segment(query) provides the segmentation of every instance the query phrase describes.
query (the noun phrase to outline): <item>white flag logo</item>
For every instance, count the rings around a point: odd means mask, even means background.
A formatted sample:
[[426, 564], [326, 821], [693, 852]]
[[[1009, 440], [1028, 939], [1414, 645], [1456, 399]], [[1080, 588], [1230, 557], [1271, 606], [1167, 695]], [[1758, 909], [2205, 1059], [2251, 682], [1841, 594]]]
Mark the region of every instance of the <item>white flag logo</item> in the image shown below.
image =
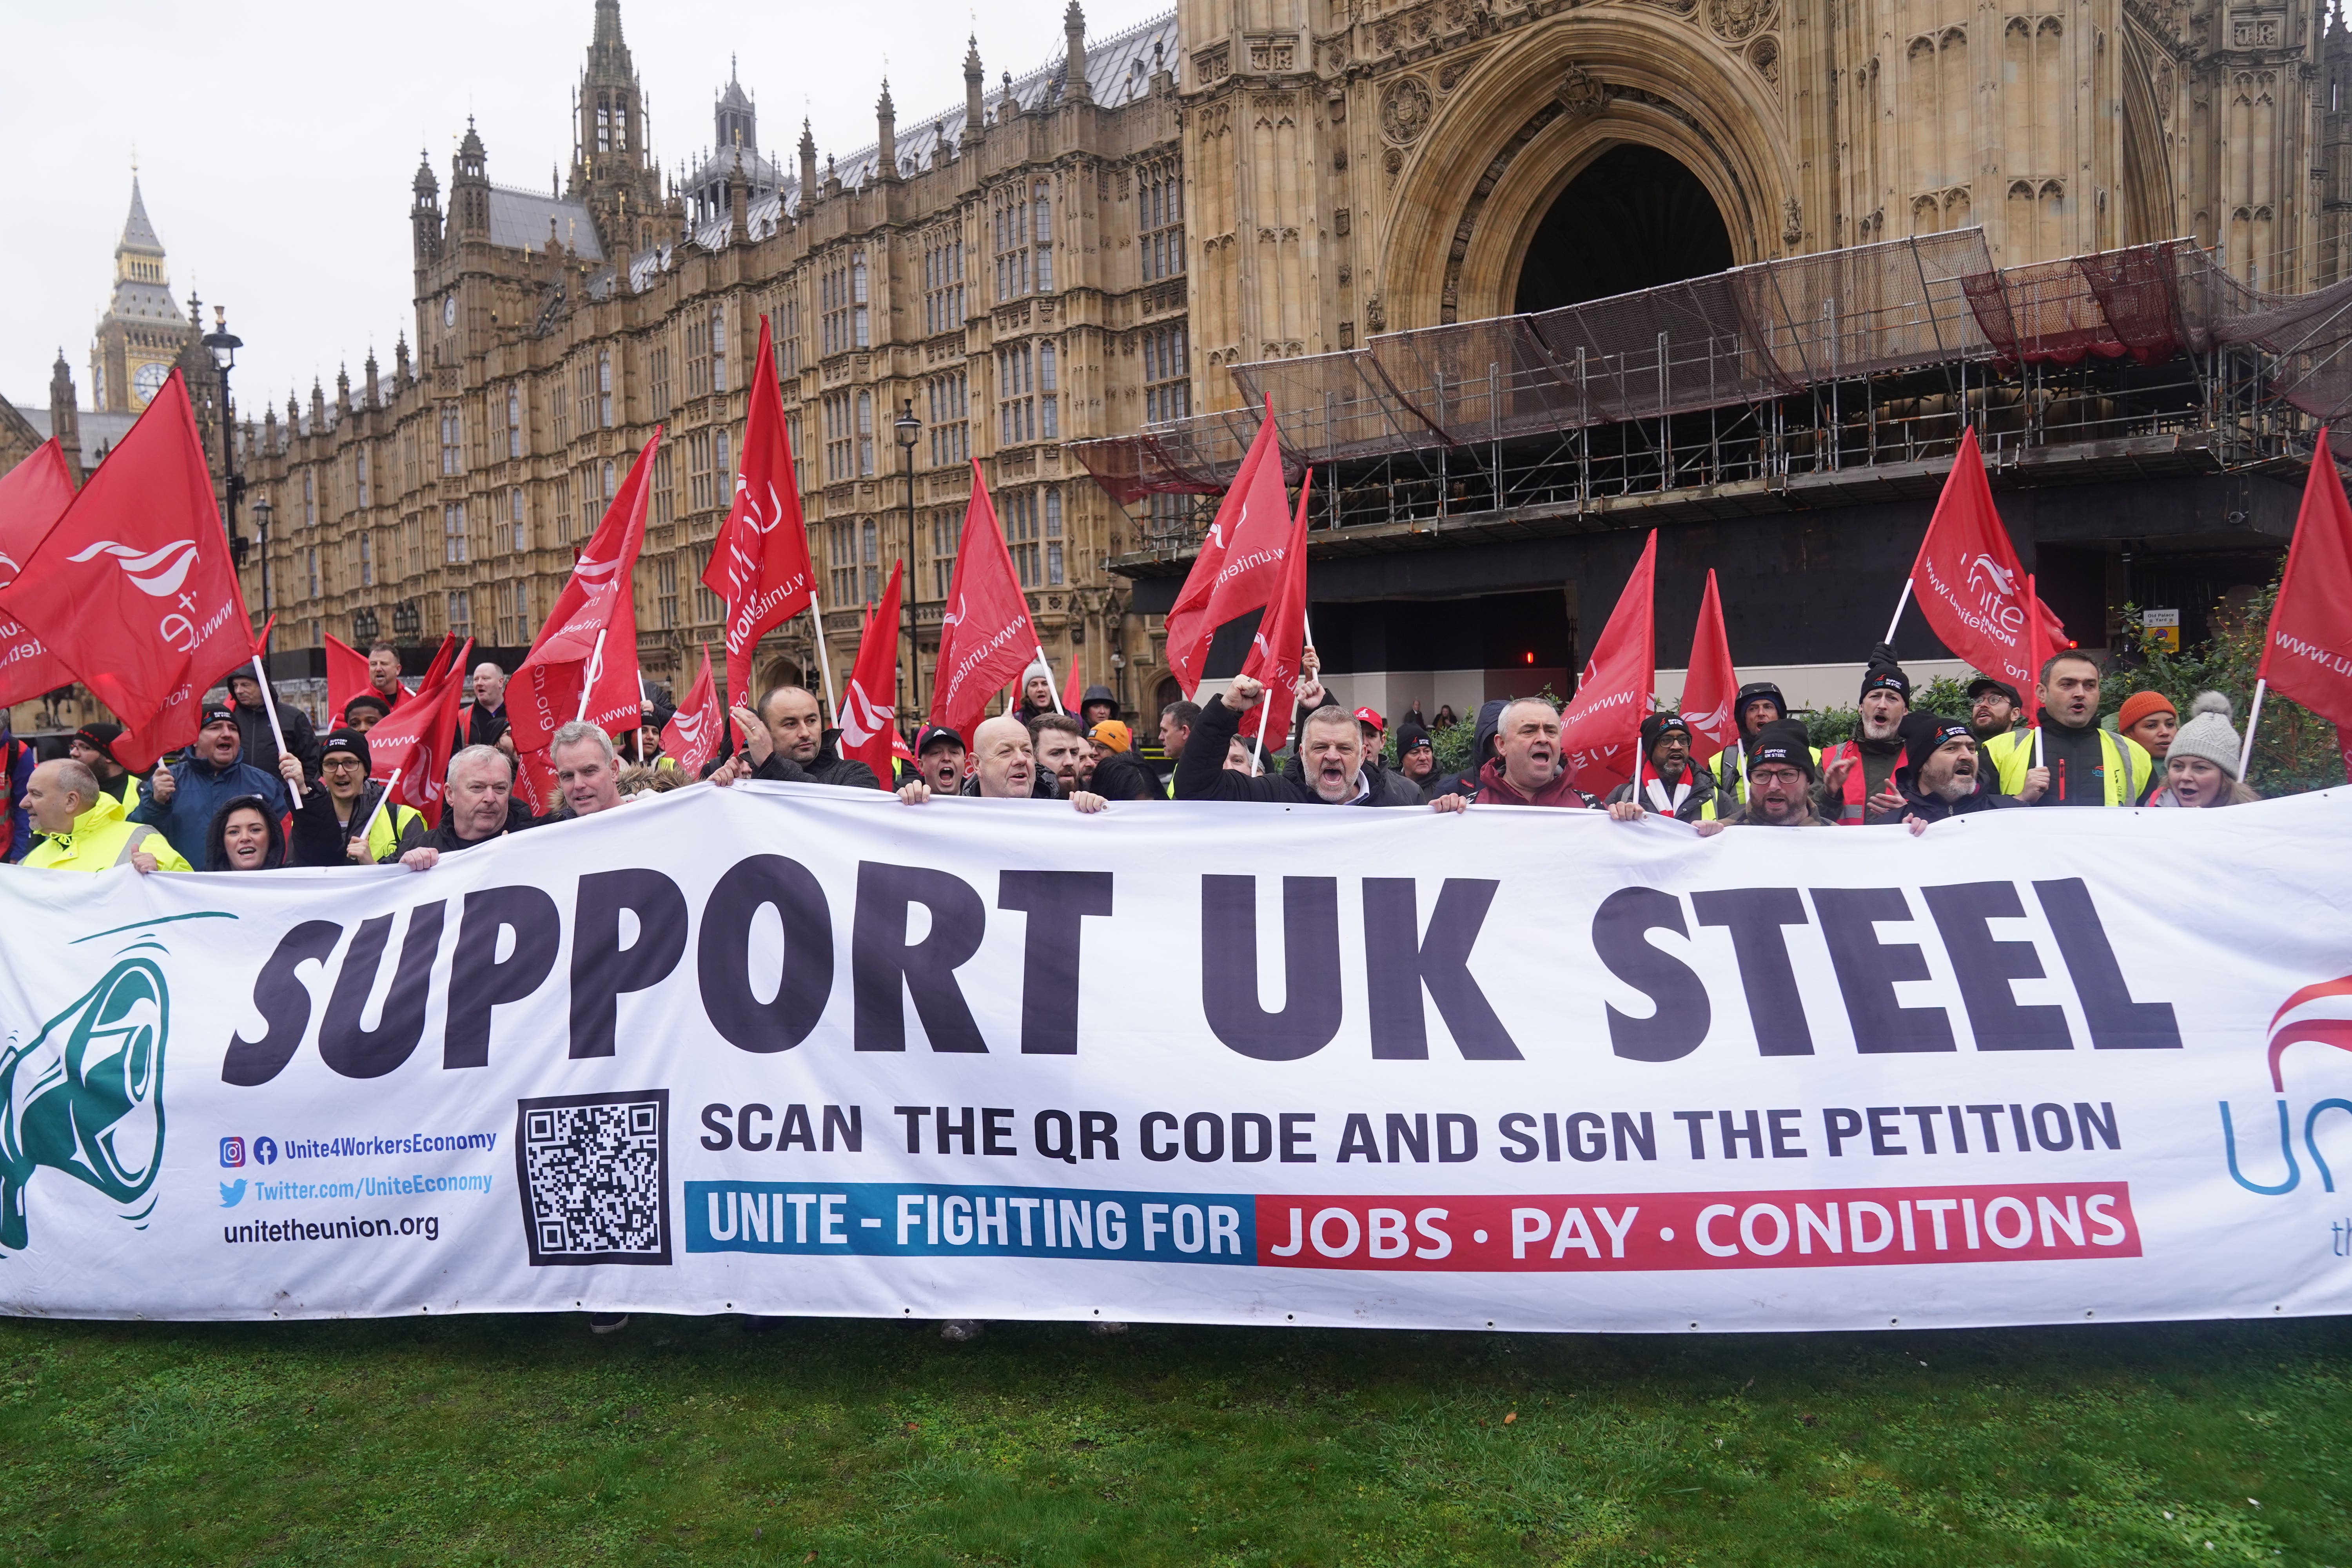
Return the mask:
[[150, 596], [169, 598], [177, 593], [195, 562], [198, 549], [193, 541], [181, 540], [143, 554], [138, 547], [102, 540], [68, 558], [73, 563], [86, 563], [102, 554], [111, 556], [135, 586]]

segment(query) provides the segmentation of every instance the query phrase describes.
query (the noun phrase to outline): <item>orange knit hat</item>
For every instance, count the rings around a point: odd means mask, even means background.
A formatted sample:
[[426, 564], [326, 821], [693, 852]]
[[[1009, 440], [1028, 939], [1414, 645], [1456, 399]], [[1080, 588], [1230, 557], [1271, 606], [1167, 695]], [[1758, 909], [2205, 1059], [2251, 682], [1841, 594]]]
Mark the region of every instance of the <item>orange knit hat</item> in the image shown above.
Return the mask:
[[2117, 729], [2126, 734], [2141, 721], [2158, 711], [2177, 714], [2177, 710], [2169, 700], [2159, 693], [2150, 690], [2141, 690], [2127, 697], [2122, 703], [2117, 714]]

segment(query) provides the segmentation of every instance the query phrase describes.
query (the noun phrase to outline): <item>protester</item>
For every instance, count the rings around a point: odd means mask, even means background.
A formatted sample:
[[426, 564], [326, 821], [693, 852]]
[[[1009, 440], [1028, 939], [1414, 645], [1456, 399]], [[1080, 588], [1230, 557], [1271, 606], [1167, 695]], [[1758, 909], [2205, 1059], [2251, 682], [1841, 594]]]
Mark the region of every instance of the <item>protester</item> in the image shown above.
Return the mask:
[[89, 768], [69, 758], [38, 764], [29, 774], [22, 796], [33, 833], [40, 836], [21, 860], [23, 868], [101, 872], [128, 863], [140, 873], [191, 870], [190, 862], [154, 827], [128, 820], [120, 799], [103, 793]]
[[440, 858], [537, 825], [537, 821], [519, 796], [512, 795], [513, 767], [506, 754], [492, 747], [470, 746], [456, 753], [448, 763], [441, 819], [422, 845], [402, 854], [400, 863], [417, 872], [431, 869]]
[[1117, 700], [1108, 688], [1099, 685], [1087, 687], [1080, 700], [1077, 720], [1089, 731], [1099, 722], [1117, 719], [1118, 709]]
[[1464, 770], [1441, 781], [1425, 792], [1432, 800], [1442, 795], [1475, 795], [1480, 787], [1483, 769], [1496, 754], [1500, 719], [1508, 701], [1499, 699], [1487, 700], [1481, 706], [1475, 725], [1470, 760]]
[[1057, 712], [1032, 720], [1028, 725], [1037, 768], [1045, 778], [1053, 784], [1056, 796], [1068, 797], [1086, 786], [1082, 773], [1090, 760], [1089, 744], [1077, 720]]
[[917, 738], [915, 773], [937, 794], [954, 794], [961, 790], [965, 772], [967, 752], [961, 737], [953, 729], [934, 725], [924, 728]]
[[1162, 793], [1172, 797], [1175, 766], [1202, 710], [1201, 705], [1188, 700], [1179, 700], [1165, 706], [1160, 716], [1159, 736], [1161, 754], [1168, 770], [1161, 781]]
[[1040, 717], [1062, 713], [1062, 709], [1055, 696], [1050, 671], [1042, 662], [1029, 667], [1024, 673], [1022, 698], [1012, 714], [1025, 726]]
[[0, 863], [17, 862], [28, 852], [34, 830], [26, 803], [26, 792], [38, 760], [32, 747], [13, 735], [5, 709], [0, 709]]
[[[973, 775], [961, 792], [962, 795], [990, 799], [1034, 799], [1039, 771], [1030, 730], [1014, 718], [1002, 715], [983, 721], [974, 732]], [[951, 792], [933, 789], [926, 778], [919, 777], [903, 784], [897, 793], [901, 802], [920, 805]], [[1068, 796], [1070, 804], [1083, 815], [1101, 812], [1108, 803], [1102, 796], [1082, 790]]]
[[1176, 769], [1175, 798], [1262, 801], [1387, 807], [1423, 805], [1421, 791], [1366, 755], [1360, 727], [1349, 711], [1335, 705], [1316, 708], [1299, 725], [1299, 777], [1270, 773], [1255, 775], [1229, 765], [1230, 746], [1244, 718], [1265, 696], [1265, 686], [1252, 677], [1235, 676], [1225, 692], [1210, 699], [1193, 727]]
[[1438, 781], [1433, 742], [1427, 730], [1416, 720], [1409, 718], [1400, 723], [1397, 737], [1397, 773], [1423, 792], [1424, 797]]
[[824, 729], [816, 698], [802, 687], [784, 686], [772, 689], [762, 698], [757, 713], [738, 705], [730, 711], [745, 738], [745, 748], [752, 764], [751, 777], [779, 782], [803, 782], [842, 787], [879, 789], [879, 782], [866, 763], [835, 754], [839, 731]]
[[1132, 733], [1125, 723], [1113, 718], [1096, 722], [1087, 737], [1097, 750], [1097, 759], [1087, 788], [1111, 801], [1163, 799], [1158, 778], [1134, 752]]
[[1364, 742], [1369, 753], [1378, 753], [1384, 752], [1386, 744], [1386, 721], [1379, 712], [1367, 705], [1355, 710], [1353, 715], [1363, 732]]
[[663, 793], [684, 787], [692, 783], [670, 759], [665, 757], [654, 764], [623, 764], [618, 771], [618, 790], [624, 800], [646, 794]]
[[595, 725], [582, 721], [572, 721], [560, 726], [551, 738], [547, 753], [563, 799], [558, 816], [586, 816], [618, 806], [623, 802], [619, 788], [620, 759], [610, 737]]
[[[1746, 799], [1742, 768], [1743, 759], [1750, 755], [1756, 741], [1765, 726], [1789, 719], [1788, 701], [1776, 683], [1759, 680], [1740, 687], [1732, 704], [1737, 720], [1738, 738], [1717, 757], [1716, 776], [1718, 789], [1731, 807]], [[1820, 752], [1808, 744], [1810, 756], [1818, 764]]]
[[[289, 864], [299, 867], [329, 867], [352, 863], [371, 865], [390, 861], [425, 842], [427, 828], [419, 812], [397, 803], [377, 809], [387, 786], [371, 780], [369, 743], [362, 733], [348, 728], [331, 731], [320, 743], [321, 758], [319, 782], [294, 808], [291, 824]], [[280, 757], [281, 777], [299, 766], [291, 758]]]
[[[287, 864], [287, 842], [278, 816], [258, 797], [247, 795], [229, 800], [215, 814], [207, 830], [205, 869], [212, 871], [247, 871], [278, 868]], [[291, 756], [281, 759], [290, 766], [299, 765]]]
[[[249, 664], [231, 672], [227, 679], [227, 689], [240, 734], [243, 761], [273, 776], [278, 775], [278, 750], [263, 700], [259, 677]], [[278, 724], [285, 737], [287, 748], [301, 760], [306, 780], [317, 778], [320, 751], [310, 719], [299, 707], [279, 703], [278, 707]]]
[[78, 730], [68, 743], [68, 756], [90, 769], [101, 790], [121, 801], [126, 813], [136, 805], [142, 779], [116, 761], [112, 747], [123, 732], [121, 725], [99, 721]]
[[1475, 792], [1442, 795], [1430, 803], [1440, 811], [1459, 811], [1473, 804], [1575, 808], [1588, 807], [1592, 802], [1572, 784], [1561, 749], [1559, 711], [1546, 699], [1528, 696], [1507, 702], [1496, 720], [1495, 756], [1479, 771]]
[[2192, 700], [2189, 719], [2169, 739], [2164, 787], [2150, 804], [2161, 807], [2217, 807], [2258, 802], [2262, 797], [2237, 774], [2242, 740], [2231, 725], [2232, 705], [2222, 694], [2208, 690]]
[[471, 700], [460, 708], [459, 747], [467, 745], [496, 745], [509, 729], [503, 700], [508, 677], [499, 665], [491, 660], [478, 664], [471, 675]]
[[1731, 806], [1708, 772], [1689, 763], [1691, 734], [1687, 722], [1677, 713], [1655, 713], [1643, 721], [1640, 742], [1644, 764], [1640, 798], [1636, 801], [1633, 780], [1619, 786], [1607, 796], [1611, 816], [1627, 821], [1645, 811], [1674, 817], [1683, 822], [1712, 821]]
[[667, 756], [661, 744], [662, 733], [675, 717], [676, 710], [666, 703], [656, 701], [643, 710], [643, 721], [635, 734], [635, 761], [646, 766], [676, 768], [677, 762]]
[[2013, 807], [2021, 804], [2015, 797], [2000, 793], [1989, 770], [1982, 765], [1979, 745], [1969, 721], [1916, 713], [1903, 721], [1905, 763], [1895, 775], [1900, 805], [1874, 809], [1869, 819], [1873, 824], [1902, 822], [1916, 835], [1935, 822], [1983, 810]]
[[[1825, 818], [1813, 791], [1822, 775], [1806, 731], [1801, 721], [1783, 719], [1768, 722], [1747, 740], [1748, 795], [1737, 811], [1718, 820], [1726, 826], [1835, 826]], [[1715, 825], [1696, 824], [1703, 836]]]
[[381, 696], [371, 691], [355, 695], [346, 702], [341, 718], [343, 727], [354, 732], [363, 734], [390, 714], [391, 705]]
[[227, 706], [213, 706], [203, 710], [197, 740], [179, 763], [157, 767], [142, 787], [140, 804], [128, 814], [131, 821], [159, 828], [182, 858], [192, 866], [208, 862], [206, 835], [214, 816], [225, 802], [242, 795], [258, 795], [280, 816], [289, 809], [289, 796], [280, 779], [240, 761], [242, 741], [235, 711]]
[[2118, 708], [2116, 727], [2118, 733], [2136, 741], [2147, 751], [2159, 773], [2181, 721], [2169, 699], [2153, 690], [2142, 690], [2126, 697]]
[[377, 642], [371, 647], [367, 658], [368, 677], [371, 689], [385, 702], [387, 713], [414, 694], [402, 681], [400, 656], [393, 645], [387, 642]]
[[[1818, 758], [1823, 787], [1836, 804], [1836, 820], [1843, 826], [1861, 826], [1870, 814], [1897, 810], [1904, 803], [1892, 780], [1904, 753], [1901, 724], [1909, 709], [1910, 681], [1892, 658], [1881, 659], [1875, 654], [1864, 675], [1858, 700], [1860, 710], [1854, 738], [1822, 749]], [[1891, 654], [1884, 646], [1877, 653]]]
[[2024, 708], [2016, 688], [1998, 679], [1980, 675], [1969, 685], [1965, 691], [1970, 705], [1969, 729], [1980, 745], [2014, 728]]
[[1987, 760], [1997, 769], [2001, 793], [2016, 795], [2024, 804], [2046, 806], [2120, 806], [2144, 804], [2159, 784], [2153, 761], [2138, 742], [2102, 729], [2097, 721], [2102, 670], [2097, 658], [2081, 650], [2064, 650], [2048, 657], [2042, 667], [2038, 694], [2043, 723], [1999, 736], [1984, 747]]

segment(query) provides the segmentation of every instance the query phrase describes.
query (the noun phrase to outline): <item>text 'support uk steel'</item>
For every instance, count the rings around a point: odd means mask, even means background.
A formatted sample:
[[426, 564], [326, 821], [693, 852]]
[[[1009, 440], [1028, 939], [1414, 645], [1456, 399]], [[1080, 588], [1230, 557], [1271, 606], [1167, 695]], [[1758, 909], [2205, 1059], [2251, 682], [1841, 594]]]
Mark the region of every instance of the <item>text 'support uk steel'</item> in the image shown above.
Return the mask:
[[2351, 791], [2222, 812], [2015, 812], [1956, 819], [1925, 834], [1741, 830], [1703, 841], [1677, 824], [1478, 807], [1465, 816], [1144, 803], [1087, 817], [1042, 803], [898, 801], [803, 785], [689, 790], [464, 852], [426, 873], [361, 868], [226, 876], [0, 876], [0, 1310], [54, 1315], [243, 1318], [563, 1309], [1614, 1330], [1782, 1329], [2317, 1313], [2352, 1310], [2352, 1064]]

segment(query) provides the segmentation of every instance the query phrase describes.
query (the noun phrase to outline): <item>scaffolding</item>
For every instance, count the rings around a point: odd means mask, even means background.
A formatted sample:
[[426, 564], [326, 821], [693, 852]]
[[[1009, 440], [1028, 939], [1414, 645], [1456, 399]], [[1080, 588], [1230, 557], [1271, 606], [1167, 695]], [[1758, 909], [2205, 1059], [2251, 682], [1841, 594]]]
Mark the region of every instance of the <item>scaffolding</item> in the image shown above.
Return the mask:
[[[2235, 469], [2309, 452], [2314, 426], [2352, 405], [2352, 282], [2302, 298], [2264, 297], [2235, 282], [2193, 241], [2177, 240], [2050, 263], [1996, 269], [1979, 228], [1765, 263], [1559, 310], [1380, 335], [1351, 351], [1234, 366], [1243, 407], [1149, 426], [1131, 437], [1073, 444], [1074, 453], [1122, 507], [1157, 494], [1213, 498], [1228, 485], [1266, 409], [1276, 417], [1289, 480], [1318, 467], [1315, 525], [1376, 550], [1382, 535], [1441, 521], [1511, 536], [1626, 525], [1629, 508], [1654, 519], [1731, 516], [1933, 492], [1965, 426], [1974, 426], [1991, 464], [2060, 479]], [[1165, 569], [1196, 544], [1208, 506], [1203, 500], [1138, 520], [1126, 569]]]

